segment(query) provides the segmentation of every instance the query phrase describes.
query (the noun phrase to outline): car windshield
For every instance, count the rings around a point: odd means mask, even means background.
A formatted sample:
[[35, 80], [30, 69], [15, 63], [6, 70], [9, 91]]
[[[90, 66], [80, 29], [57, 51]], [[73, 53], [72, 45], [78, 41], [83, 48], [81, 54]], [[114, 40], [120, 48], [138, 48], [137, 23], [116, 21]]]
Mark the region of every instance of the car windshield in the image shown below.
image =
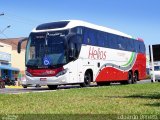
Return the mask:
[[34, 67], [39, 68], [54, 66], [66, 64], [66, 59], [65, 44], [65, 40], [62, 34], [58, 33], [48, 34], [50, 33], [46, 33], [44, 34], [38, 34], [40, 35], [35, 34], [31, 34], [27, 45], [26, 54], [26, 66]]
[[154, 66], [154, 70], [156, 71], [160, 71], [160, 66]]

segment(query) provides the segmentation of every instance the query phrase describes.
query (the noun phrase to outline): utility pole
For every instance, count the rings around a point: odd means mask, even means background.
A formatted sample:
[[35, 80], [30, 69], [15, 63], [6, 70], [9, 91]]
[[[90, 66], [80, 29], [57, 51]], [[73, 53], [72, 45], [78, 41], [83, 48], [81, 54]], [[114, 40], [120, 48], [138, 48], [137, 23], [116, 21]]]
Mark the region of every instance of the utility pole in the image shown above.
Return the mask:
[[[11, 25], [9, 25], [2, 30], [0, 30], [0, 34], [3, 34], [6, 38], [6, 35], [4, 33], [5, 30], [11, 27]], [[3, 16], [4, 15], [3, 11], [1, 14], [0, 12], [0, 16]]]
[[3, 34], [5, 30], [11, 27], [11, 25], [8, 25], [8, 26], [4, 28], [4, 29], [0, 31], [0, 34]]

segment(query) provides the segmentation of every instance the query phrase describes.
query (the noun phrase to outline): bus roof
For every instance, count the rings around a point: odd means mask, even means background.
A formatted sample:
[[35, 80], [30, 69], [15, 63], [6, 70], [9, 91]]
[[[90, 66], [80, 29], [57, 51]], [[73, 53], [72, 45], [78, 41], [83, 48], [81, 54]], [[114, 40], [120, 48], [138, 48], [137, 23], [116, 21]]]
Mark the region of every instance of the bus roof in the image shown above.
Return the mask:
[[[133, 37], [117, 30], [112, 29], [110, 28], [97, 25], [83, 21], [79, 20], [63, 20], [61, 21], [46, 23], [40, 25], [36, 28], [31, 31], [34, 32], [40, 32], [51, 31], [55, 31], [68, 29], [73, 28], [79, 26], [81, 26], [89, 28], [98, 30], [114, 34], [130, 38], [131, 38]], [[52, 24], [57, 23], [60, 22], [62, 23], [63, 22], [65, 23], [59, 27], [52, 28], [48, 25], [54, 25]], [[44, 29], [39, 29], [42, 27]], [[47, 26], [46, 28], [44, 27]]]

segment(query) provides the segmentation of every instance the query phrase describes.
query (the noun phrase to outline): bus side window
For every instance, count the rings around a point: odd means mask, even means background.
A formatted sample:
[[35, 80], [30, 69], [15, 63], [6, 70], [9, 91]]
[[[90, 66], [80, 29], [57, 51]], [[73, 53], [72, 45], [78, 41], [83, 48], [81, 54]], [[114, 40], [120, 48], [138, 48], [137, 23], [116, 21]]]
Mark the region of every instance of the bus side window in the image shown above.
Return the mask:
[[145, 53], [145, 47], [143, 42], [140, 42], [140, 51], [141, 53]]
[[93, 39], [94, 39], [92, 31], [88, 28], [85, 28], [84, 39], [84, 44], [91, 45], [95, 45], [93, 43]]
[[82, 35], [83, 33], [83, 29], [81, 27], [77, 27], [77, 34]]
[[135, 40], [135, 52], [140, 52], [139, 41]]
[[82, 43], [82, 36], [76, 36], [75, 47], [76, 52], [75, 50], [76, 54], [75, 52], [76, 59], [79, 55]]
[[72, 28], [71, 31], [71, 32], [81, 35], [83, 34], [83, 28], [81, 27], [74, 27], [76, 28]]
[[135, 52], [134, 41], [134, 39], [130, 39], [131, 49], [132, 52]]
[[107, 33], [104, 33], [104, 47], [107, 47], [105, 48], [109, 47], [109, 41], [107, 35]]
[[[72, 54], [75, 58], [78, 58], [80, 51], [82, 43], [82, 36], [80, 35], [76, 35], [78, 36], [75, 36], [69, 40], [69, 46], [70, 50], [69, 48], [69, 54]], [[72, 50], [73, 49], [75, 50]], [[75, 53], [73, 53], [73, 52], [74, 52]], [[72, 53], [71, 53], [71, 52], [72, 52]]]
[[117, 36], [117, 42], [119, 51], [120, 50], [125, 50], [126, 48], [125, 42], [126, 43], [121, 36]]
[[97, 37], [98, 46], [101, 47], [105, 46], [104, 45], [104, 43], [103, 34], [100, 32], [98, 32], [96, 37]]
[[90, 44], [94, 46], [96, 46], [96, 41], [95, 34], [95, 30], [91, 29], [89, 31]]
[[126, 50], [129, 51], [133, 51], [133, 45], [132, 40], [128, 38], [124, 38], [124, 42], [125, 40], [127, 44], [126, 46]]
[[111, 41], [112, 39], [113, 49], [118, 49], [119, 48], [118, 45], [118, 40], [116, 35], [112, 34], [112, 35], [111, 39], [112, 37]]
[[112, 48], [113, 50], [112, 38], [112, 36], [109, 32], [107, 36], [108, 48]]
[[84, 38], [83, 42], [84, 44], [88, 44], [89, 40], [87, 28], [85, 28], [84, 31]]
[[106, 45], [105, 40], [105, 33], [101, 32], [103, 33], [100, 33], [100, 38], [101, 44], [100, 42], [100, 47], [105, 47], [105, 43]]

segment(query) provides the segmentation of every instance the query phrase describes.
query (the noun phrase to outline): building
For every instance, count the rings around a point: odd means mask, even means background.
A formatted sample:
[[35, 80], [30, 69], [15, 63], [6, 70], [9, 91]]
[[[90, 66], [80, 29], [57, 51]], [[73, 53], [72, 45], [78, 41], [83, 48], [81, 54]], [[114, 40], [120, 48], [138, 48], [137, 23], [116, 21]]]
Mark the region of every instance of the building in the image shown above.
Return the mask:
[[0, 39], [0, 76], [3, 77], [8, 76], [10, 80], [16, 80], [20, 75], [20, 77], [24, 75], [25, 71], [25, 48], [26, 44], [25, 42], [22, 46], [22, 50], [20, 55], [19, 53], [18, 55], [17, 50], [18, 41], [22, 38], [13, 38], [9, 39]]

